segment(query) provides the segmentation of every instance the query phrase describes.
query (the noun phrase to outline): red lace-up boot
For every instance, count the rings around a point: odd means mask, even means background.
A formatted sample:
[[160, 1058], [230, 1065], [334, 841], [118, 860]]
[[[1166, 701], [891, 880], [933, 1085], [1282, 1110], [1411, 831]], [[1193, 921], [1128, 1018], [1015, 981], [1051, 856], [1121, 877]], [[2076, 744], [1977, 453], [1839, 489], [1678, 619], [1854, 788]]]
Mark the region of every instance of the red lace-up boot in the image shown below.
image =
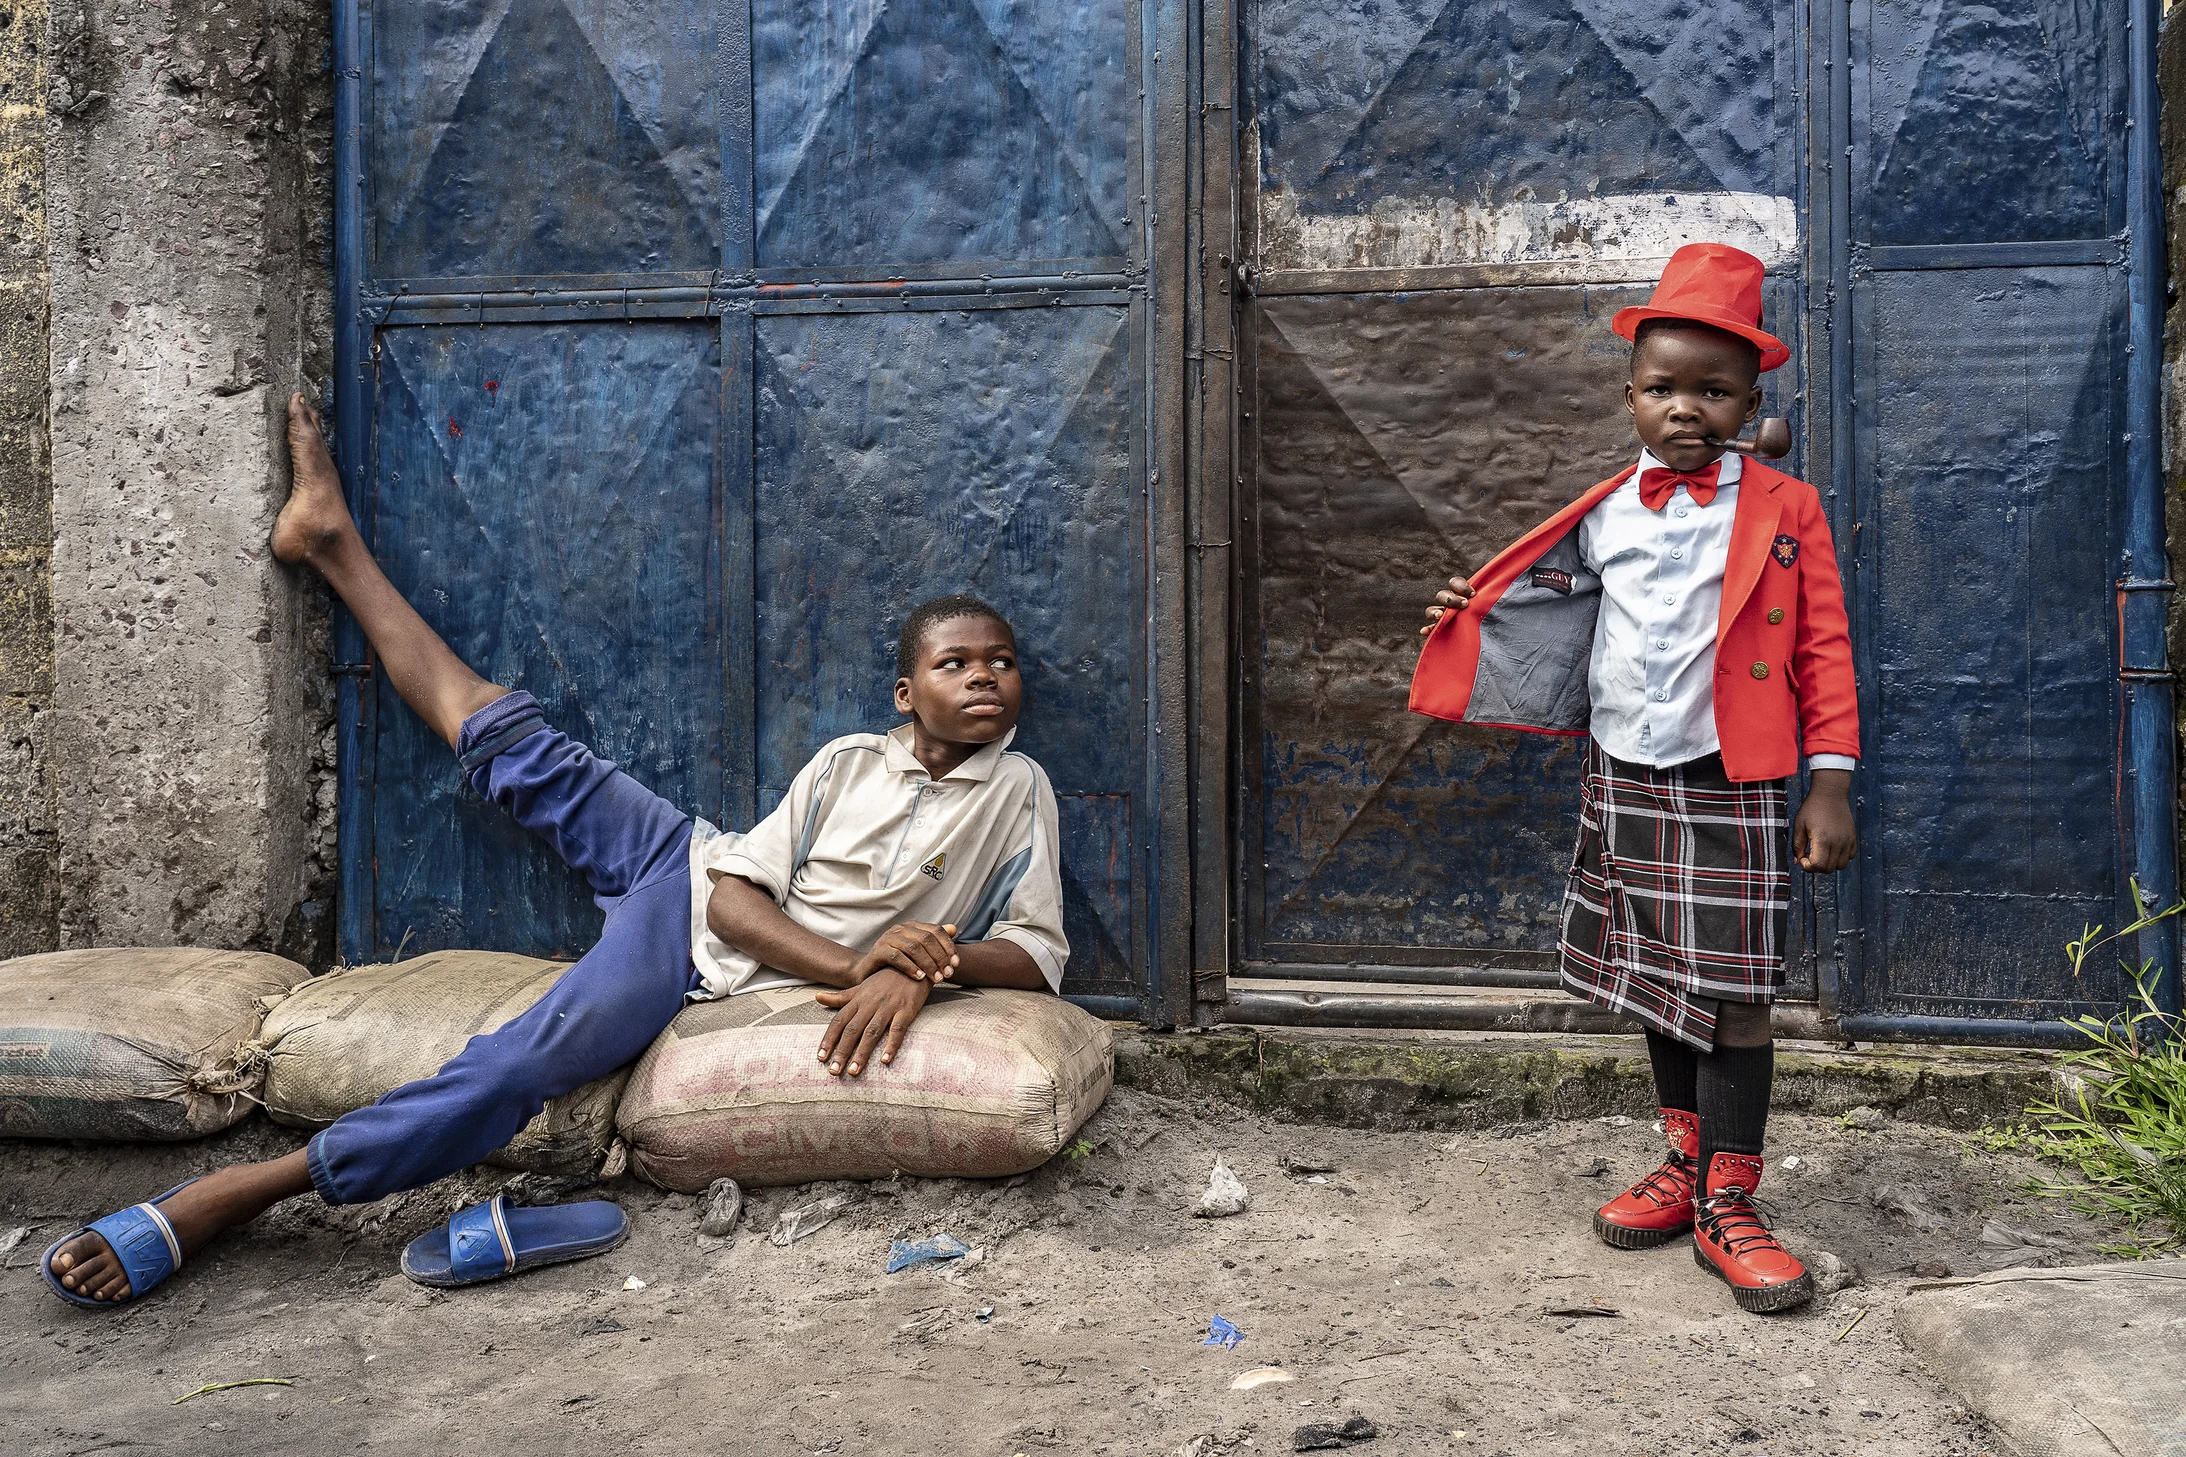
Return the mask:
[[1763, 1160], [1757, 1156], [1718, 1151], [1712, 1155], [1696, 1220], [1694, 1255], [1697, 1264], [1727, 1282], [1739, 1307], [1750, 1312], [1772, 1312], [1800, 1306], [1815, 1294], [1812, 1276], [1775, 1238], [1752, 1201], [1763, 1171]]
[[1662, 1109], [1664, 1131], [1671, 1150], [1663, 1164], [1596, 1212], [1593, 1223], [1596, 1234], [1609, 1245], [1624, 1249], [1652, 1248], [1667, 1243], [1693, 1226], [1697, 1180], [1698, 1116], [1682, 1109]]

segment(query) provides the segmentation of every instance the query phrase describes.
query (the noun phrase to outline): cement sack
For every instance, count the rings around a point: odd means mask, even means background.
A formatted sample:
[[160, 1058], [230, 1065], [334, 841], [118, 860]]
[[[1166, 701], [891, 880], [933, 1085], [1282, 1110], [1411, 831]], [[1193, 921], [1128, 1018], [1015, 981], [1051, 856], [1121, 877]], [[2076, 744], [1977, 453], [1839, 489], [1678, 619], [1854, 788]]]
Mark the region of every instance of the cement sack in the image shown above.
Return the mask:
[[953, 989], [935, 993], [914, 1023], [893, 1065], [873, 1063], [859, 1079], [831, 1077], [816, 1057], [818, 1039], [833, 1013], [816, 1003], [811, 989], [788, 987], [688, 1006], [637, 1063], [616, 1115], [635, 1173], [669, 1189], [696, 1193], [721, 1176], [752, 1186], [885, 1177], [896, 1171], [923, 1177], [999, 1177], [1033, 1169], [1057, 1153], [1105, 1098], [1113, 1082], [1113, 1040], [1107, 1024], [1056, 996], [1025, 991]]
[[[257, 1044], [267, 1070], [262, 1096], [272, 1118], [291, 1127], [317, 1129], [405, 1083], [431, 1075], [463, 1049], [472, 1036], [497, 1030], [541, 999], [571, 965], [504, 953], [458, 950], [429, 953], [400, 963], [343, 968], [299, 987], [267, 1017]], [[601, 1167], [614, 1136], [613, 1109], [629, 1070], [623, 1068], [553, 1100], [511, 1141], [487, 1161], [505, 1167], [547, 1173], [591, 1172]]]
[[2178, 1457], [2186, 1452], [2186, 1401], [2181, 1400], [2177, 1353], [2186, 1346], [2186, 1259], [2168, 1259], [2071, 1267], [2012, 1269], [1959, 1280], [1914, 1284], [1894, 1314], [1902, 1341], [2020, 1457]]
[[0, 1135], [108, 1140], [183, 1140], [215, 1133], [252, 1111], [257, 1071], [238, 1068], [238, 1051], [257, 1031], [266, 1006], [308, 973], [295, 963], [267, 954], [190, 949], [86, 949], [0, 961]]

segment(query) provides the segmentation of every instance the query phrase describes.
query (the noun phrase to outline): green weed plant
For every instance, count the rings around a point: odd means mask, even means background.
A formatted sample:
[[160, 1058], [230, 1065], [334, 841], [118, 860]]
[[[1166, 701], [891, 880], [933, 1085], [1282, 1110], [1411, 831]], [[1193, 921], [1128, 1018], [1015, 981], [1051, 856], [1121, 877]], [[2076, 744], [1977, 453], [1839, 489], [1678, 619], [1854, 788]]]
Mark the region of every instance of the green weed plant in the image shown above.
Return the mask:
[[[2132, 1236], [2103, 1250], [2118, 1257], [2145, 1258], [2186, 1248], [2186, 1019], [2162, 1009], [2156, 999], [2157, 967], [2148, 960], [2133, 974], [2134, 988], [2124, 1015], [2109, 1020], [2085, 1014], [2065, 1020], [2088, 1038], [2088, 1045], [2058, 1058], [2055, 1092], [2028, 1106], [2025, 1124], [1991, 1133], [1989, 1147], [2026, 1152], [2077, 1170], [2077, 1180], [2035, 1180], [2031, 1191], [2067, 1200], [2082, 1213], [2122, 1221]], [[2106, 936], [2101, 926], [2089, 926], [2065, 948], [2076, 979], [2096, 948], [2127, 938], [2186, 909], [2186, 902], [2152, 912], [2135, 882], [2132, 888], [2138, 917], [2132, 924]]]

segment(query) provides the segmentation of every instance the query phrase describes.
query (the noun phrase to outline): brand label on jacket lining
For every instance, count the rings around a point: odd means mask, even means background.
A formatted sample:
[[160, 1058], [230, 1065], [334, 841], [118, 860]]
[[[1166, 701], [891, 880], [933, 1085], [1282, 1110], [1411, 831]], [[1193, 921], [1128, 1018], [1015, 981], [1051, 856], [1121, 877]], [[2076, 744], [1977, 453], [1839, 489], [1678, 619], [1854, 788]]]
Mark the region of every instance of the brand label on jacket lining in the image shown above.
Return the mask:
[[1570, 594], [1575, 583], [1570, 572], [1555, 568], [1537, 565], [1531, 568], [1530, 577], [1532, 585], [1545, 588], [1566, 595]]

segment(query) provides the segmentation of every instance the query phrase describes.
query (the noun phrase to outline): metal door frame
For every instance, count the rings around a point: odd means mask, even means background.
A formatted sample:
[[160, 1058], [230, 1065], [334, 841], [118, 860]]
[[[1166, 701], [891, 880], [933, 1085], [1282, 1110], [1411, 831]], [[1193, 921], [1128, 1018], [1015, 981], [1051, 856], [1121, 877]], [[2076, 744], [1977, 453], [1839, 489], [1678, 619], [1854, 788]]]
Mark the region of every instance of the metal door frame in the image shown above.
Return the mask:
[[[367, 274], [369, 199], [365, 158], [372, 0], [335, 0], [334, 445], [346, 492], [365, 527], [376, 331], [384, 326], [718, 318], [725, 381], [741, 376], [744, 388], [724, 390], [723, 429], [743, 446], [725, 462], [727, 498], [725, 560], [753, 559], [754, 321], [764, 315], [1118, 305], [1128, 307], [1135, 397], [1145, 414], [1133, 444], [1133, 470], [1147, 501], [1141, 697], [1147, 762], [1133, 831], [1142, 866], [1134, 911], [1139, 994], [1075, 998], [1099, 1014], [1170, 1026], [1191, 1016], [1191, 979], [1171, 972], [1189, 965], [1192, 942], [1191, 767], [1187, 611], [1190, 510], [1185, 423], [1189, 162], [1198, 137], [1197, 88], [1195, 8], [1185, 0], [1130, 0], [1138, 24], [1127, 72], [1140, 88], [1139, 134], [1130, 141], [1127, 166], [1137, 199], [1132, 221], [1144, 267], [1120, 259], [1112, 271], [1044, 275], [1039, 264], [981, 263], [976, 277], [957, 264], [815, 270], [755, 267], [751, 0], [715, 0], [715, 74], [722, 120], [722, 266], [704, 283], [604, 279], [604, 287], [537, 286], [534, 279], [421, 280], [438, 291], [372, 292]], [[369, 852], [371, 694], [359, 690], [370, 669], [366, 645], [352, 618], [336, 608], [340, 939], [345, 949], [367, 945], [376, 871]], [[749, 821], [756, 814], [756, 697], [725, 666], [724, 731], [728, 811]], [[724, 639], [756, 645], [753, 602], [732, 597], [725, 603]]]

